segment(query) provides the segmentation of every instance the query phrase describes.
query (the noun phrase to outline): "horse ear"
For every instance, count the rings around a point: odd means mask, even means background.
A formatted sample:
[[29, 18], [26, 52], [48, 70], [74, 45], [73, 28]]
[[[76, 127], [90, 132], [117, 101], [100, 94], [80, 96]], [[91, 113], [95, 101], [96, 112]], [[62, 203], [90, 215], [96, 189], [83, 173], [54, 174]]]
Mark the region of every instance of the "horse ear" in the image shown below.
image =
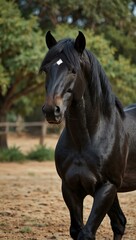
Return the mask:
[[75, 42], [74, 46], [77, 51], [78, 52], [82, 54], [85, 48], [86, 44], [86, 40], [84, 35], [80, 30], [79, 33], [75, 41]]
[[46, 34], [46, 42], [47, 46], [49, 49], [53, 47], [53, 46], [57, 44], [57, 42], [53, 36], [52, 35], [50, 31], [49, 30]]

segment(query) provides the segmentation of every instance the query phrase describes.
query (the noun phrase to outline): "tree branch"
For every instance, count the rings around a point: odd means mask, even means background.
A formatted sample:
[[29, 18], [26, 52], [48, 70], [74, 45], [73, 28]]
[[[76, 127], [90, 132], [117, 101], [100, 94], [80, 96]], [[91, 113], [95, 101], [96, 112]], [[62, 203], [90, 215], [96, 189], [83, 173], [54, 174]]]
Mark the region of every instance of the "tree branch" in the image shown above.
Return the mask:
[[[16, 78], [14, 82], [13, 81], [13, 85], [12, 83], [8, 90], [6, 95], [7, 101], [10, 99], [15, 92], [17, 87], [20, 83], [22, 81], [22, 77], [19, 77], [22, 76], [20, 71], [20, 75], [21, 76], [16, 77]], [[29, 76], [29, 78], [32, 78], [32, 75], [34, 74], [30, 73], [27, 77]]]
[[34, 91], [38, 89], [42, 86], [43, 86], [43, 82], [40, 83], [36, 85], [31, 86], [23, 89], [19, 92], [14, 94], [12, 97], [7, 100], [3, 106], [5, 109], [9, 109], [15, 100], [16, 100], [23, 96], [26, 96]]
[[17, 77], [19, 78], [16, 78], [15, 82], [9, 87], [6, 95], [7, 100], [10, 98], [15, 91], [17, 86], [21, 81], [21, 78]]

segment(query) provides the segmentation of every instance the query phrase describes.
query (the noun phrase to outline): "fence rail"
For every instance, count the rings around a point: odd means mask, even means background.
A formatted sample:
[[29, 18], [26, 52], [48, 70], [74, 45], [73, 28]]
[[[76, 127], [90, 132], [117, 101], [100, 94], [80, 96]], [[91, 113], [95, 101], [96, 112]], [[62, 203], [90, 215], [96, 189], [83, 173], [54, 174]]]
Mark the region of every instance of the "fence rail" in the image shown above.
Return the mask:
[[20, 122], [22, 123], [18, 122], [0, 122], [0, 127], [8, 127], [6, 126], [11, 127], [17, 127], [21, 125], [25, 126], [23, 127], [36, 126], [41, 126], [45, 125], [45, 122]]
[[14, 127], [16, 128], [16, 132], [18, 133], [22, 131], [21, 129], [25, 129], [25, 127], [39, 127], [41, 128], [39, 136], [40, 137], [40, 141], [39, 141], [42, 146], [44, 144], [44, 140], [47, 132], [47, 128], [49, 127], [49, 123], [48, 125], [47, 121], [42, 121], [44, 122], [0, 122], [0, 135], [8, 135], [8, 134], [10, 131], [10, 127]]

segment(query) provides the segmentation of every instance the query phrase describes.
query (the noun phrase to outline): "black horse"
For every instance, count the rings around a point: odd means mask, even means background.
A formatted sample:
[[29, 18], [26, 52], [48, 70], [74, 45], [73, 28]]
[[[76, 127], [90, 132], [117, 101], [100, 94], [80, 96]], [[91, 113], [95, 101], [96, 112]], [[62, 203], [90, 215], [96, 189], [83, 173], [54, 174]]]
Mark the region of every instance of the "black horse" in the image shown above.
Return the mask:
[[[110, 218], [115, 240], [121, 239], [125, 229], [126, 219], [120, 207], [118, 199], [117, 192], [131, 191], [136, 189], [136, 105], [129, 107], [124, 111], [120, 102], [112, 91], [107, 77], [103, 69], [97, 59], [92, 53], [85, 49], [86, 39], [81, 31], [75, 40], [68, 39], [64, 39], [58, 42], [54, 38], [49, 31], [46, 35], [46, 42], [49, 50], [41, 65], [40, 71], [46, 71], [46, 102], [42, 109], [48, 122], [59, 124], [65, 117], [65, 127], [58, 142], [55, 153], [55, 159], [57, 171], [62, 181], [62, 191], [65, 202], [70, 212], [71, 223], [70, 230], [71, 237], [75, 240], [94, 240], [98, 228], [107, 213]], [[83, 200], [87, 195], [91, 195], [94, 199], [91, 212], [85, 225], [83, 223]]]

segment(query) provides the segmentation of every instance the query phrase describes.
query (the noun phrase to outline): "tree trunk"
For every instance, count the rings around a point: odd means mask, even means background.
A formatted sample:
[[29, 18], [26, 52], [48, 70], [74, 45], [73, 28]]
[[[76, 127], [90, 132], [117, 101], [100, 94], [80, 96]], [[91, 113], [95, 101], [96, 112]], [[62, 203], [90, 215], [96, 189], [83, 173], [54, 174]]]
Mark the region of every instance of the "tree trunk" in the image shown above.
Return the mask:
[[[0, 125], [0, 149], [7, 148], [8, 148], [7, 140], [7, 136], [6, 127], [1, 127]], [[6, 122], [6, 113], [5, 112], [3, 113], [0, 112], [0, 123], [5, 122]]]

